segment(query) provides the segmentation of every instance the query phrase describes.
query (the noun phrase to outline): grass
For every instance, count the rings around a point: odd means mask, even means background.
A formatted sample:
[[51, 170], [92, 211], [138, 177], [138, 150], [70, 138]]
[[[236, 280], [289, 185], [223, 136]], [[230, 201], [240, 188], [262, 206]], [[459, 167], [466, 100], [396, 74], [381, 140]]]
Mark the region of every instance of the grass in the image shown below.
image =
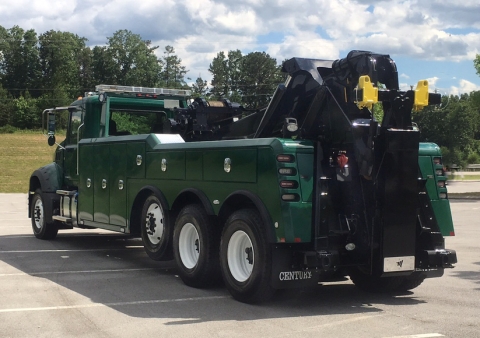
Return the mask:
[[[29, 179], [34, 170], [53, 161], [54, 152], [56, 147], [49, 147], [47, 143], [47, 138], [40, 132], [35, 133], [29, 132], [25, 133], [19, 132], [11, 134], [0, 134], [0, 192], [5, 193], [27, 193]], [[62, 135], [57, 135], [57, 142], [63, 139]]]
[[448, 180], [455, 181], [480, 181], [480, 174], [469, 174], [467, 175], [458, 174], [454, 175], [448, 175]]

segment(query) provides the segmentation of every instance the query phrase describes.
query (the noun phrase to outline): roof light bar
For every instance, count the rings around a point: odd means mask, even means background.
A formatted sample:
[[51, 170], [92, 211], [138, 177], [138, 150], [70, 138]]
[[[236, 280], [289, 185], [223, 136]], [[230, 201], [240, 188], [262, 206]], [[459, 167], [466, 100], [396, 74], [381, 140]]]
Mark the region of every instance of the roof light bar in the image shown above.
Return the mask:
[[106, 85], [102, 84], [95, 87], [96, 92], [102, 93], [100, 92], [129, 93], [154, 94], [161, 95], [168, 95], [187, 96], [191, 96], [191, 90], [177, 89], [153, 88], [143, 87], [128, 86], [112, 85]]

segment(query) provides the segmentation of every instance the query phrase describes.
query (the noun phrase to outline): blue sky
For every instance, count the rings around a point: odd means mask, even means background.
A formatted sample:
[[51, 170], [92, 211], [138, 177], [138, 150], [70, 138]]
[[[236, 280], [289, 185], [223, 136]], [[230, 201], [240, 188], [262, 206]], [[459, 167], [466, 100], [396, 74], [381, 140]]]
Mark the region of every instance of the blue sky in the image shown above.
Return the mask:
[[207, 67], [218, 52], [240, 49], [244, 54], [254, 51], [265, 51], [279, 62], [290, 57], [303, 57], [323, 59], [336, 59], [346, 56], [348, 51], [356, 49], [388, 54], [396, 61], [399, 73], [399, 81], [404, 88], [416, 84], [419, 79], [429, 79], [430, 89], [447, 94], [459, 94], [480, 89], [480, 79], [473, 66], [473, 60], [480, 51], [480, 0], [355, 0], [178, 0], [145, 0], [138, 2], [123, 0], [17, 0], [13, 2], [0, 1], [0, 25], [7, 28], [17, 25], [24, 29], [34, 29], [39, 34], [52, 29], [72, 32], [88, 39], [88, 45], [103, 45], [118, 29], [128, 29], [159, 46], [158, 54], [161, 58], [164, 46], [172, 45], [189, 71], [188, 76], [194, 80], [199, 76], [207, 80], [212, 79]]

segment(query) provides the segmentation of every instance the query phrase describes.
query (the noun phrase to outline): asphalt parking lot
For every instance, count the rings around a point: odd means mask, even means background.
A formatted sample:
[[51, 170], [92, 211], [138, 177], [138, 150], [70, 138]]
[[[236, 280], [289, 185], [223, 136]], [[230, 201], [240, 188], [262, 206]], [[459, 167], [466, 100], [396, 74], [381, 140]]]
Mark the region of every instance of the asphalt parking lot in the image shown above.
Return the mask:
[[260, 305], [247, 305], [234, 301], [223, 287], [203, 290], [186, 287], [177, 276], [173, 262], [154, 262], [147, 257], [139, 240], [100, 230], [70, 230], [61, 232], [54, 241], [37, 240], [31, 233], [30, 220], [26, 217], [26, 194], [0, 194], [0, 337], [264, 337], [423, 337], [480, 337], [480, 206], [480, 200], [455, 200], [451, 203], [457, 235], [447, 239], [447, 247], [457, 251], [459, 262], [455, 269], [446, 271], [445, 277], [428, 280], [413, 292], [398, 296], [372, 295], [359, 291], [350, 281], [320, 286], [312, 289], [282, 291], [270, 302]]

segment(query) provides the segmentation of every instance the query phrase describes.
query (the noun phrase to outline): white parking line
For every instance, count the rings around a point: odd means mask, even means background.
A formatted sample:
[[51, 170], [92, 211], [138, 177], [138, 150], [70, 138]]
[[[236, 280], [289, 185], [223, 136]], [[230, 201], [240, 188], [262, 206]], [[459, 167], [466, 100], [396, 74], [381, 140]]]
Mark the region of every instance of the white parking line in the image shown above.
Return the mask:
[[0, 251], [0, 254], [19, 253], [40, 253], [61, 252], [88, 252], [109, 251], [117, 251], [126, 250], [139, 249], [143, 249], [143, 246], [127, 246], [129, 247], [119, 248], [113, 248], [91, 249], [60, 249], [52, 250], [54, 249], [38, 250], [6, 250]]
[[26, 312], [37, 311], [48, 311], [55, 310], [76, 309], [86, 308], [103, 307], [124, 306], [133, 305], [154, 304], [167, 303], [190, 302], [196, 301], [200, 301], [220, 299], [231, 298], [228, 296], [212, 296], [210, 297], [195, 297], [189, 298], [167, 299], [155, 300], [137, 301], [127, 302], [105, 303], [99, 303], [83, 304], [67, 306], [36, 307], [32, 308], [22, 308], [0, 309], [0, 313]]
[[440, 337], [444, 337], [444, 335], [437, 333], [427, 333], [425, 334], [421, 334], [407, 335], [397, 336], [385, 337], [388, 338], [429, 338]]
[[133, 272], [138, 271], [161, 270], [169, 270], [165, 268], [134, 268], [132, 269], [116, 269], [94, 270], [72, 271], [43, 272], [36, 272], [28, 273], [24, 272], [12, 273], [8, 273], [0, 274], [0, 277], [19, 276], [40, 276], [45, 275], [68, 274], [77, 274], [96, 273], [100, 273], [123, 272]]

